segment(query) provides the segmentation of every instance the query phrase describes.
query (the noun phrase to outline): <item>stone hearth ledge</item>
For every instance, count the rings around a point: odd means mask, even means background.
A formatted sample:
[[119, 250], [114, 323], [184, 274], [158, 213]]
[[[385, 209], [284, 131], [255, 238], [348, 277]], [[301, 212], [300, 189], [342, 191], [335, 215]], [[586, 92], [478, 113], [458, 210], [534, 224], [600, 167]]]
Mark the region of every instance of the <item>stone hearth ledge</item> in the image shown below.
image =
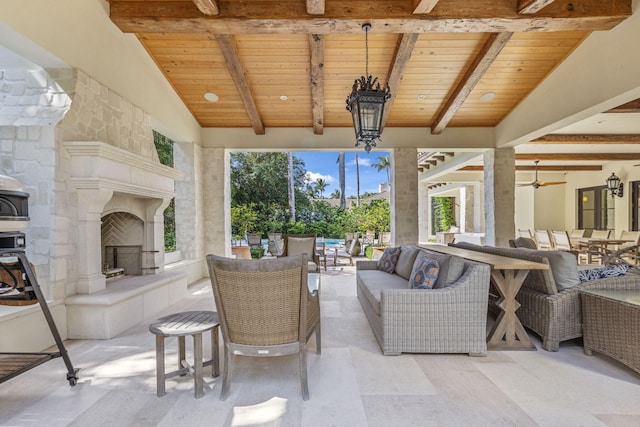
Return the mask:
[[174, 270], [152, 275], [135, 276], [126, 278], [109, 284], [105, 290], [90, 294], [77, 294], [65, 298], [65, 303], [67, 310], [67, 330], [69, 339], [109, 339], [150, 318], [155, 314], [165, 309], [187, 295], [187, 272]]

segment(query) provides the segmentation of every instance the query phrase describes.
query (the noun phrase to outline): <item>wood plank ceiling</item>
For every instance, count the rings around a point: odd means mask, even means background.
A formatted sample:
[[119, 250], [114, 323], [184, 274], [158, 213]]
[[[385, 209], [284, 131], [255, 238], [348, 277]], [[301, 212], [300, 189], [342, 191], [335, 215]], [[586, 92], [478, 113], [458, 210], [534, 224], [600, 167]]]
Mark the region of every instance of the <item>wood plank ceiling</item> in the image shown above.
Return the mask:
[[[315, 133], [322, 134], [324, 127], [352, 127], [351, 118], [344, 106], [355, 79], [365, 73], [365, 35], [360, 26], [367, 21], [373, 25], [369, 35], [369, 73], [390, 84], [392, 95], [385, 119], [385, 127], [430, 127], [435, 134], [448, 127], [495, 126], [593, 31], [613, 28], [631, 14], [631, 0], [390, 0], [386, 1], [296, 0], [283, 1], [249, 0], [110, 0], [110, 18], [123, 32], [135, 34], [202, 127], [252, 127], [257, 135], [272, 127], [313, 127]], [[204, 99], [206, 92], [215, 93], [220, 99], [213, 103]], [[482, 94], [495, 93], [492, 100], [483, 101]]]

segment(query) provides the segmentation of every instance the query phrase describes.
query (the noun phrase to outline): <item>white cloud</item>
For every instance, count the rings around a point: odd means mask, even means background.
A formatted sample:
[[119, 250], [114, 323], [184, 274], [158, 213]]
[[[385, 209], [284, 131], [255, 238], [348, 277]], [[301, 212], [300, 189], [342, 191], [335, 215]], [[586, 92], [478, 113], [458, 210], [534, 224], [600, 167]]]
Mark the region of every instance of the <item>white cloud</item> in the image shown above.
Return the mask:
[[[370, 166], [371, 164], [371, 160], [362, 156], [358, 156], [358, 162], [359, 166]], [[353, 160], [348, 162], [348, 166], [355, 166], [355, 159]]]
[[305, 182], [307, 183], [316, 182], [318, 178], [319, 179], [322, 179], [329, 183], [335, 182], [335, 178], [333, 176], [329, 175], [324, 175], [320, 173], [312, 172], [308, 171], [306, 174], [305, 178]]

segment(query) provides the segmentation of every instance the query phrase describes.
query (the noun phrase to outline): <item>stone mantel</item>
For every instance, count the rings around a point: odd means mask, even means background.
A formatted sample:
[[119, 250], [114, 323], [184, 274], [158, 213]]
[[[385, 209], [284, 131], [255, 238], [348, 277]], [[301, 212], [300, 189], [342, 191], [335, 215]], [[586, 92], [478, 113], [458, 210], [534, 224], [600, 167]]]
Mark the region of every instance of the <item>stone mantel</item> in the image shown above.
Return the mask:
[[62, 143], [72, 159], [71, 183], [78, 189], [94, 189], [109, 190], [134, 196], [148, 198], [170, 199], [174, 197], [174, 180], [184, 174], [170, 167], [156, 163], [127, 151], [102, 142], [92, 141], [72, 141]]

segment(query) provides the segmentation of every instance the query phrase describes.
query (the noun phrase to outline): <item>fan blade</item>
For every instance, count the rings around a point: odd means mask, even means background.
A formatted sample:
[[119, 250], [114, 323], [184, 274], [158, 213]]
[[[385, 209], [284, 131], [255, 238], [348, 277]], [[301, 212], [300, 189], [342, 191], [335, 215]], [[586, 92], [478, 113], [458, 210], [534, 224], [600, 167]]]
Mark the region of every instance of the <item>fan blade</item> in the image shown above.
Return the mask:
[[543, 182], [539, 181], [538, 184], [541, 186], [548, 186], [553, 185], [566, 184], [566, 182]]
[[524, 184], [517, 184], [518, 187], [524, 187], [531, 186], [535, 184], [535, 180], [534, 182], [532, 182]]

